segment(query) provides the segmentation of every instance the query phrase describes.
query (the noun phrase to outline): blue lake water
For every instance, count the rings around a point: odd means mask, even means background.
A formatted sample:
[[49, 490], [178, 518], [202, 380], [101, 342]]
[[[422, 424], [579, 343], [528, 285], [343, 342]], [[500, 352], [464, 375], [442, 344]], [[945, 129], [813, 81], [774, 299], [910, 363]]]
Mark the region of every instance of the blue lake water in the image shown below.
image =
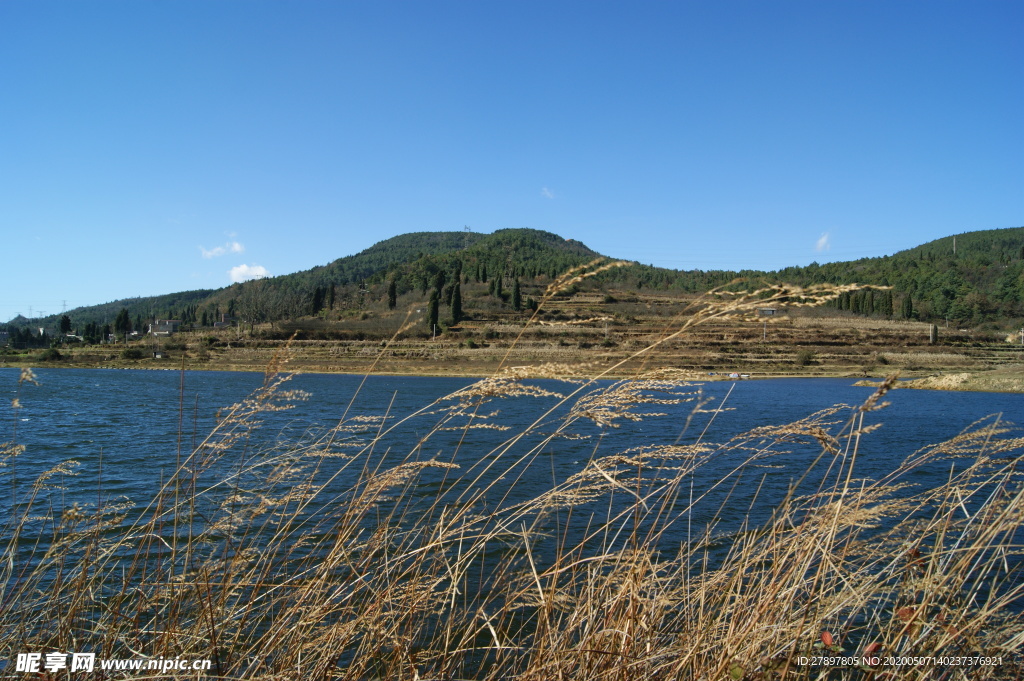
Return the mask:
[[[5, 537], [18, 537], [7, 565], [17, 566], [7, 587], [45, 561], [49, 538], [59, 533], [61, 511], [75, 505], [111, 520], [103, 531], [116, 551], [108, 558], [93, 597], [117, 599], [123, 575], [160, 569], [190, 576], [194, 550], [217, 561], [271, 547], [266, 578], [297, 575], [322, 561], [340, 535], [353, 559], [330, 567], [341, 594], [375, 578], [380, 564], [359, 556], [416, 561], [424, 544], [440, 548], [445, 560], [462, 556], [463, 542], [484, 536], [464, 574], [482, 604], [515, 573], [500, 566], [517, 565], [543, 571], [568, 555], [597, 556], [626, 552], [641, 542], [664, 566], [685, 555], [687, 570], [707, 570], [725, 564], [735, 536], [768, 520], [790, 492], [813, 493], [835, 463], [855, 461], [855, 478], [881, 479], [922, 448], [954, 437], [981, 419], [1024, 423], [1024, 400], [1021, 395], [899, 390], [883, 396], [890, 404], [877, 412], [856, 410], [875, 392], [842, 379], [801, 379], [680, 384], [645, 383], [636, 392], [619, 383], [584, 384], [539, 380], [493, 386], [459, 378], [358, 377], [341, 375], [296, 375], [278, 389], [301, 391], [291, 410], [262, 410], [242, 428], [227, 430], [235, 404], [249, 405], [265, 378], [254, 373], [37, 369], [38, 384], [18, 385], [18, 370], [1, 369], [0, 378], [0, 442], [14, 441], [26, 449], [0, 470], [0, 523]], [[941, 485], [970, 457], [939, 457], [900, 479], [920, 489]], [[1021, 556], [1005, 553], [1003, 590], [1021, 584]], [[839, 454], [826, 454], [808, 429], [811, 424], [838, 437]], [[406, 465], [414, 472], [369, 494], [377, 471], [402, 471]], [[280, 509], [234, 525], [234, 520], [271, 497]], [[880, 427], [857, 441], [843, 435], [853, 422]], [[40, 571], [39, 594], [56, 582], [58, 567]], [[509, 625], [530, 627], [529, 613], [512, 608]], [[78, 464], [35, 485], [45, 472], [70, 459]], [[281, 503], [293, 489], [318, 492]], [[159, 494], [178, 469], [178, 486]], [[355, 519], [343, 533], [347, 507]], [[967, 513], [978, 500], [969, 498], [962, 507]], [[1019, 597], [1007, 607], [1020, 611]]]
[[[643, 445], [703, 442], [723, 443], [750, 429], [789, 423], [836, 404], [860, 405], [874, 389], [854, 386], [846, 379], [788, 379], [711, 383], [649, 395], [692, 399], [681, 404], [647, 404], [634, 407], [636, 412], [660, 412], [666, 415], [636, 422], [619, 418], [613, 427], [603, 427], [584, 417], [551, 439], [567, 409], [552, 397], [495, 398], [479, 409], [480, 414], [495, 412], [485, 423], [508, 426], [509, 430], [460, 430], [466, 417], [444, 417], [452, 402], [434, 401], [473, 382], [462, 378], [372, 377], [308, 374], [294, 376], [285, 387], [309, 393], [294, 409], [268, 414], [262, 427], [249, 433], [243, 447], [252, 455], [311, 442], [346, 415], [377, 418], [336, 436], [332, 446], [340, 453], [358, 451], [382, 432], [373, 448], [374, 466], [434, 458], [458, 464], [459, 470], [426, 471], [407, 493], [432, 499], [462, 478], [474, 478], [486, 465], [493, 467], [474, 484], [487, 488], [488, 507], [493, 510], [531, 498], [582, 469], [589, 457], [610, 455]], [[44, 492], [53, 506], [124, 497], [140, 504], [150, 500], [159, 485], [216, 423], [218, 411], [245, 398], [264, 382], [262, 373], [36, 369], [39, 385], [17, 385], [18, 369], [1, 369], [0, 441], [15, 439], [26, 448], [13, 471], [23, 492], [40, 473], [67, 459], [78, 461], [77, 474], [59, 489]], [[920, 447], [951, 438], [976, 421], [997, 413], [1009, 422], [1024, 423], [1024, 396], [1013, 394], [899, 390], [887, 393], [888, 408], [867, 414], [867, 421], [883, 424], [859, 445], [857, 475], [878, 478]], [[696, 519], [731, 521], [729, 510], [742, 519], [758, 481], [763, 482], [755, 509], [767, 514], [776, 500], [821, 452], [817, 444], [800, 441], [789, 446], [735, 489], [725, 513], [708, 498], [706, 514]], [[736, 463], [741, 454], [723, 447], [721, 460], [701, 469], [690, 484], [697, 493], [715, 485]], [[529, 381], [536, 388], [566, 394], [581, 386], [550, 381]], [[925, 471], [916, 482], [941, 481], [948, 468]], [[836, 432], [853, 411], [845, 409], [831, 417]], [[12, 494], [4, 493], [0, 511], [10, 514]], [[529, 435], [509, 444], [508, 440], [536, 422]], [[332, 459], [322, 462], [320, 475], [331, 476]], [[426, 412], [407, 421], [401, 419], [426, 407]], [[22, 408], [13, 410], [10, 401], [17, 396]], [[346, 478], [341, 475], [336, 484], [343, 490]]]

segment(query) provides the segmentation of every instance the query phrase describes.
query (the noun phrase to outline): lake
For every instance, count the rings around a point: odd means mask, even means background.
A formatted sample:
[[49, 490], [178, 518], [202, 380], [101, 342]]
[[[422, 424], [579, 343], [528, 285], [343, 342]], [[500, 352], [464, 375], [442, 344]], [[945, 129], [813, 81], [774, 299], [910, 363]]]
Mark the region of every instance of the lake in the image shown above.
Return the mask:
[[[239, 679], [288, 674], [326, 678], [343, 669], [352, 678], [412, 678], [410, 664], [425, 678], [513, 678], [525, 667], [544, 636], [563, 636], [551, 648], [605, 666], [628, 641], [637, 679], [655, 677], [677, 661], [709, 655], [708, 669], [732, 663], [715, 658], [740, 616], [750, 647], [747, 664], [772, 666], [791, 653], [812, 654], [827, 632], [843, 632], [851, 648], [885, 640], [895, 655], [932, 651], [932, 638], [912, 647], [905, 626], [923, 616], [934, 617], [943, 650], [974, 655], [1010, 650], [1021, 614], [1020, 442], [1001, 448], [1000, 433], [961, 435], [967, 428], [1024, 420], [1021, 395], [896, 390], [884, 395], [884, 409], [861, 409], [876, 391], [839, 378], [690, 383], [659, 380], [623, 382], [300, 375], [279, 382], [254, 373], [39, 369], [38, 384], [18, 385], [18, 370], [0, 369], [0, 438], [25, 447], [0, 468], [0, 517], [4, 518], [5, 558], [0, 564], [0, 642], [9, 652], [74, 646], [108, 655], [214, 659], [217, 675]], [[972, 636], [944, 636], [951, 622]]]
[[[853, 386], [849, 379], [781, 379], [707, 383], [695, 386], [654, 385], [643, 395], [684, 400], [677, 404], [620, 404], [617, 408], [665, 415], [636, 421], [621, 417], [604, 426], [586, 415], [566, 426], [561, 422], [570, 410], [549, 393], [568, 394], [582, 386], [547, 380], [525, 382], [542, 394], [513, 397], [492, 396], [478, 411], [472, 430], [462, 430], [469, 417], [451, 414], [455, 401], [441, 398], [474, 383], [464, 378], [428, 378], [307, 374], [294, 376], [283, 388], [309, 394], [289, 410], [264, 414], [261, 427], [247, 431], [245, 448], [251, 453], [308, 446], [347, 416], [347, 425], [332, 438], [331, 453], [340, 462], [372, 445], [373, 466], [386, 467], [403, 461], [441, 459], [460, 468], [422, 471], [419, 482], [405, 493], [432, 499], [460, 478], [473, 478], [486, 466], [492, 466], [474, 485], [487, 488], [488, 508], [493, 510], [526, 501], [579, 472], [588, 460], [636, 448], [704, 443], [726, 443], [753, 429], [792, 423], [836, 404], [861, 405], [875, 389]], [[240, 401], [263, 384], [262, 373], [37, 369], [38, 384], [21, 386], [19, 410], [9, 408], [17, 392], [18, 369], [0, 369], [3, 403], [2, 440], [15, 439], [27, 449], [17, 460], [17, 475], [24, 490], [38, 475], [67, 459], [78, 461], [77, 474], [58, 489], [45, 491], [54, 506], [124, 497], [140, 504], [149, 501], [160, 484], [217, 423], [217, 412]], [[952, 438], [975, 421], [997, 414], [1009, 422], [1024, 423], [1024, 399], [1016, 394], [894, 390], [884, 396], [890, 406], [867, 414], [868, 422], [882, 425], [859, 443], [857, 475], [877, 478], [891, 471], [896, 462], [927, 445]], [[755, 515], [763, 517], [821, 451], [816, 442], [798, 439], [752, 470], [761, 481]], [[724, 477], [755, 442], [712, 447], [716, 460], [696, 471], [690, 484], [701, 493]], [[748, 476], [731, 497], [736, 514], [720, 513], [721, 496], [711, 495], [694, 518], [702, 522], [725, 521], [725, 528], [745, 515], [751, 496]], [[916, 474], [915, 484], [940, 483], [948, 473], [945, 464]], [[845, 408], [829, 418], [835, 431], [853, 412]], [[336, 474], [329, 457], [320, 464], [320, 479]], [[340, 474], [330, 491], [340, 493], [353, 479]], [[584, 389], [605, 390], [616, 384], [606, 381]], [[11, 496], [5, 494], [2, 509], [10, 513]]]

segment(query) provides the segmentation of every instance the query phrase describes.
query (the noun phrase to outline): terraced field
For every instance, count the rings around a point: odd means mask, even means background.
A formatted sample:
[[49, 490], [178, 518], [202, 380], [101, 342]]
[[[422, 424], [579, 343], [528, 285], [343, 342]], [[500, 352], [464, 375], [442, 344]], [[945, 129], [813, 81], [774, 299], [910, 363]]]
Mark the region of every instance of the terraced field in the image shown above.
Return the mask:
[[[137, 342], [142, 359], [124, 358], [122, 347], [100, 346], [65, 351], [64, 365], [157, 368], [199, 368], [229, 370], [261, 370], [287, 347], [291, 371], [480, 376], [511, 366], [576, 365], [579, 375], [629, 376], [644, 370], [673, 369], [705, 378], [722, 378], [733, 372], [758, 376], [881, 376], [897, 371], [905, 377], [984, 371], [1024, 362], [1024, 347], [1007, 341], [1007, 333], [940, 328], [937, 343], [929, 343], [929, 324], [864, 317], [817, 308], [780, 307], [768, 318], [755, 313], [701, 321], [680, 333], [674, 333], [693, 321], [695, 298], [660, 294], [618, 296], [614, 293], [582, 293], [549, 302], [536, 317], [499, 309], [484, 312], [432, 338], [423, 331], [422, 309], [405, 311], [374, 310], [357, 315], [304, 319], [275, 326], [182, 333], [160, 343], [163, 359], [152, 359], [153, 340]], [[31, 363], [31, 356], [7, 356], [7, 364]]]

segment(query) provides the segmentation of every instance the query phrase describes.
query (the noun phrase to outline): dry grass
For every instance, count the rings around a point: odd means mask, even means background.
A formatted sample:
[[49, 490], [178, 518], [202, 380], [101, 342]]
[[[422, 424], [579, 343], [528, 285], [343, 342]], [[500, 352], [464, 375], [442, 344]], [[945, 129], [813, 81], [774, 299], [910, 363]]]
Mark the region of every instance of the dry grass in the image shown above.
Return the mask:
[[[40, 501], [73, 467], [67, 463], [26, 485], [14, 465], [22, 452], [15, 432], [1, 453], [14, 510], [4, 529], [4, 555], [0, 567], [0, 657], [27, 651], [85, 650], [107, 657], [209, 658], [219, 679], [504, 679], [541, 680], [753, 679], [1020, 678], [1024, 628], [1020, 566], [1024, 487], [1017, 459], [1024, 442], [996, 418], [975, 424], [955, 439], [903, 455], [889, 471], [870, 479], [857, 462], [890, 380], [861, 407], [834, 407], [791, 424], [763, 427], [716, 444], [709, 437], [673, 444], [635, 443], [622, 451], [604, 451], [599, 437], [576, 471], [529, 495], [523, 492], [528, 467], [549, 467], [546, 452], [563, 440], [638, 419], [658, 424], [659, 414], [692, 399], [694, 412], [710, 409], [683, 376], [648, 365], [635, 378], [607, 386], [574, 377], [595, 372], [558, 365], [508, 368], [402, 418], [359, 415], [357, 398], [335, 428], [314, 438], [253, 452], [249, 436], [270, 415], [308, 397], [291, 389], [277, 362], [259, 391], [230, 408], [143, 508], [113, 503], [55, 509]], [[621, 361], [643, 364], [657, 346], [678, 339], [705, 322], [745, 315], [775, 299], [821, 302], [842, 289], [778, 287], [747, 295], [719, 291], [697, 302], [655, 342]], [[716, 518], [736, 511], [737, 490], [753, 486], [797, 446], [813, 446], [819, 454], [790, 492], [763, 515], [754, 495], [745, 519], [725, 533]], [[1002, 656], [1002, 665], [965, 668], [936, 665], [821, 668], [798, 664], [801, 656], [837, 653], [913, 656]], [[378, 445], [413, 419], [429, 419], [433, 426], [403, 451], [378, 451]], [[531, 422], [502, 423], [500, 405], [510, 399], [538, 405]], [[911, 487], [916, 471], [939, 464], [949, 467], [947, 481], [929, 490]], [[427, 478], [441, 481], [435, 498], [411, 493]], [[461, 434], [455, 451], [439, 451], [440, 434]], [[528, 381], [536, 377], [569, 377], [557, 388]], [[567, 285], [599, 264], [559, 280]], [[477, 451], [467, 466], [457, 454]]]
[[940, 390], [988, 391], [1024, 393], [1024, 365], [1007, 365], [985, 372], [967, 372], [944, 374], [916, 379], [902, 383], [900, 387]]

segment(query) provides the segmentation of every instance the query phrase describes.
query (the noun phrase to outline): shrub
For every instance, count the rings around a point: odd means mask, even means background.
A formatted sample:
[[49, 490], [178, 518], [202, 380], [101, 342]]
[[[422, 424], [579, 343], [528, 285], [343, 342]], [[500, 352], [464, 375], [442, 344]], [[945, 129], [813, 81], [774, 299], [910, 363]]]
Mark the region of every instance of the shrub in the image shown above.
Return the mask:
[[798, 366], [803, 367], [814, 363], [815, 355], [813, 351], [806, 349], [802, 349], [796, 353], [794, 363]]
[[140, 348], [136, 348], [126, 348], [121, 351], [120, 356], [123, 359], [135, 360], [144, 358], [145, 354]]
[[59, 361], [63, 359], [63, 355], [55, 348], [46, 348], [39, 356], [39, 361]]

